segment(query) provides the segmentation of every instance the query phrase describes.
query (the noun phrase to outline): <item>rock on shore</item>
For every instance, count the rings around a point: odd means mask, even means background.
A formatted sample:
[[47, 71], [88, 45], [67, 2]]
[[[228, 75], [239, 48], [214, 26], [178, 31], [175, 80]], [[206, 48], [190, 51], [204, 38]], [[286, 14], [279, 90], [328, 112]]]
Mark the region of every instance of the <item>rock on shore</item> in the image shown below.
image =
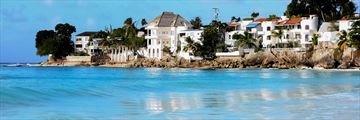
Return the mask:
[[[207, 60], [191, 61], [180, 58], [168, 57], [170, 56], [165, 57], [161, 60], [155, 59], [150, 59], [140, 58], [124, 63], [117, 63], [101, 65], [99, 66], [110, 67], [130, 67], [134, 68], [141, 67], [173, 68], [187, 68], [204, 69], [227, 68], [277, 68], [282, 69], [299, 68], [297, 69], [314, 68], [323, 69], [340, 68], [344, 69], [352, 67], [360, 67], [360, 50], [356, 50], [348, 48], [344, 50], [343, 54], [338, 54], [336, 49], [324, 48], [317, 48], [311, 51], [303, 52], [286, 51], [274, 52], [276, 51], [268, 52], [261, 52], [253, 53], [249, 54], [242, 58], [240, 57], [220, 57], [216, 59], [211, 61]], [[42, 64], [42, 66], [88, 66], [92, 63], [86, 63], [80, 62], [76, 63], [62, 62], [47, 62]]]

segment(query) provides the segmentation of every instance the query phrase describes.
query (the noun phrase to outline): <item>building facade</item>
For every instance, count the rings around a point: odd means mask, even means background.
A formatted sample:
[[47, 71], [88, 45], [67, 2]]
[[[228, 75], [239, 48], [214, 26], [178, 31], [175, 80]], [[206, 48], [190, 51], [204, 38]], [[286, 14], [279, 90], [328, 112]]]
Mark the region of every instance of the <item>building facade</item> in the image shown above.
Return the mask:
[[179, 45], [180, 47], [179, 37], [178, 35], [181, 31], [186, 30], [191, 28], [192, 26], [189, 22], [179, 15], [171, 12], [163, 12], [162, 14], [158, 16], [153, 20], [145, 26], [145, 30], [147, 30], [145, 38], [147, 42], [147, 54], [144, 55], [148, 58], [155, 58], [160, 59], [164, 56], [163, 50], [166, 46], [169, 48], [171, 53], [176, 53]]

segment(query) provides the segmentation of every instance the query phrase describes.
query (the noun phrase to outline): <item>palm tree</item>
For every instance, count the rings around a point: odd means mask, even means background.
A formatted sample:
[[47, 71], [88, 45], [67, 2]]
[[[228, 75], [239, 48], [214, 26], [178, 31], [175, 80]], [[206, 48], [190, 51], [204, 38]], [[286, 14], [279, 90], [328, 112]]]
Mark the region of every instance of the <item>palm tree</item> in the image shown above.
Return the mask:
[[279, 48], [278, 44], [279, 46], [279, 42], [282, 43], [281, 39], [283, 35], [283, 33], [284, 33], [282, 29], [276, 29], [272, 31], [272, 36], [276, 38], [277, 41], [275, 43], [277, 48], [278, 46]]
[[314, 46], [318, 45], [318, 38], [321, 36], [318, 34], [314, 34], [312, 38], [312, 45]]
[[258, 17], [259, 16], [259, 12], [253, 12], [251, 15], [252, 18], [254, 19]]
[[184, 40], [188, 43], [186, 44], [188, 45], [184, 46], [183, 51], [187, 52], [191, 52], [195, 53], [199, 48], [200, 44], [198, 42], [194, 42], [190, 37], [188, 37]]
[[246, 47], [250, 48], [255, 47], [256, 49], [256, 43], [255, 45], [256, 40], [253, 36], [253, 34], [252, 34], [247, 31], [245, 31], [244, 34], [237, 34], [237, 33], [233, 35], [233, 39], [236, 39], [237, 40], [236, 43], [239, 49], [239, 52], [240, 56], [244, 56], [244, 49], [242, 48]]
[[345, 49], [348, 45], [350, 41], [349, 41], [348, 37], [348, 33], [345, 31], [341, 31], [339, 34], [339, 38], [338, 47], [341, 52], [345, 50]]

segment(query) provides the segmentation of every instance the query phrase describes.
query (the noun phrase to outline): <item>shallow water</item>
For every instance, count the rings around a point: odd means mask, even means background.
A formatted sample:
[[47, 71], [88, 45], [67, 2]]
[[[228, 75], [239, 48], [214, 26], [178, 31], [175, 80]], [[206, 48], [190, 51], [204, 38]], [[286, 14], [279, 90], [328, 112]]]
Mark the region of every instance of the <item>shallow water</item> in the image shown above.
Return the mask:
[[155, 68], [141, 69], [79, 67], [0, 67], [0, 119], [108, 119], [234, 119], [360, 119], [360, 71], [328, 71], [306, 70], [205, 70], [179, 69], [159, 69]]

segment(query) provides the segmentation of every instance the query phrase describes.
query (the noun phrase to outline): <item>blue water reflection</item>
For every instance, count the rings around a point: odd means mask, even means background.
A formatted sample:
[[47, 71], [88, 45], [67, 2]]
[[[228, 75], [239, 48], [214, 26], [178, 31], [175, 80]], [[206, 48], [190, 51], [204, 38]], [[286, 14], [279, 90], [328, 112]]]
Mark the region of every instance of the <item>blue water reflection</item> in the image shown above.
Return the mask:
[[152, 119], [254, 119], [360, 119], [360, 71], [328, 71], [306, 70], [205, 70], [179, 69], [161, 69], [155, 68], [141, 69], [76, 67], [0, 67], [0, 119], [7, 119]]

